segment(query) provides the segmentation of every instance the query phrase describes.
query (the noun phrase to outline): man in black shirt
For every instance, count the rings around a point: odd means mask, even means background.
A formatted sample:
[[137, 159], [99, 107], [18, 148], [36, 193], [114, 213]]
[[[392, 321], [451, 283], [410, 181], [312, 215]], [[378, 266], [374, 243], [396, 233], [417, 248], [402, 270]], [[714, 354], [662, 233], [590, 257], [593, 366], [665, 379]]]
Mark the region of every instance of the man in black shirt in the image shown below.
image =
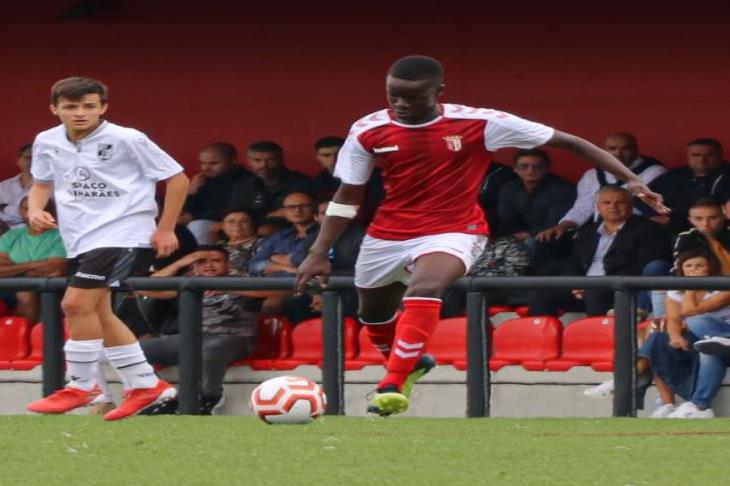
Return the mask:
[[499, 192], [498, 210], [497, 215], [500, 227], [505, 233], [523, 242], [527, 249], [534, 263], [565, 255], [565, 250], [569, 250], [569, 246], [553, 241], [538, 242], [535, 237], [539, 232], [558, 224], [559, 220], [573, 204], [576, 194], [575, 186], [562, 178], [549, 172], [551, 164], [550, 155], [539, 149], [517, 150], [514, 160], [514, 171], [519, 178], [505, 184]]
[[696, 200], [709, 196], [721, 201], [725, 200], [730, 193], [730, 170], [723, 158], [723, 152], [722, 145], [717, 140], [708, 138], [692, 140], [686, 145], [687, 165], [676, 168], [661, 176], [650, 183], [650, 188], [663, 196], [666, 205], [672, 209], [671, 214], [652, 217], [654, 221], [667, 225], [671, 232], [675, 235], [689, 228], [688, 215], [689, 209]]

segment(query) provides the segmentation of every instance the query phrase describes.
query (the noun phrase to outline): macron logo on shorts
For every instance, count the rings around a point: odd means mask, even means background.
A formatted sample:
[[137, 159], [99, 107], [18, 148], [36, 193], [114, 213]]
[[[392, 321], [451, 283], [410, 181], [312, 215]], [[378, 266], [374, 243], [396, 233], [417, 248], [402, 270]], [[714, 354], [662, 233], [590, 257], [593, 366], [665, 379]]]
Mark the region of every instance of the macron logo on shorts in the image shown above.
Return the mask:
[[76, 277], [94, 280], [106, 280], [106, 277], [104, 276], [86, 273], [84, 272], [76, 272], [74, 276]]

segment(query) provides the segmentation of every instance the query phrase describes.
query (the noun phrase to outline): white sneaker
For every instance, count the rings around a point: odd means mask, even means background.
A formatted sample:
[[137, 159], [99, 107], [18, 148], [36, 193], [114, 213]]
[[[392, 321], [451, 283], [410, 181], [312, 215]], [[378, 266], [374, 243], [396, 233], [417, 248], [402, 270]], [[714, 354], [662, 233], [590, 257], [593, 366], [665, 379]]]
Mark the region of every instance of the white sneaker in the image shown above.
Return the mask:
[[714, 418], [714, 412], [710, 408], [703, 410], [698, 409], [694, 403], [688, 401], [682, 404], [673, 412], [667, 416], [667, 418], [688, 419], [703, 419]]
[[583, 394], [588, 397], [596, 399], [600, 399], [608, 397], [613, 394], [614, 388], [614, 380], [609, 380], [598, 385], [583, 391]]
[[725, 357], [730, 357], [730, 338], [718, 336], [707, 337], [694, 343], [694, 348], [701, 353]]
[[666, 418], [675, 411], [677, 407], [672, 403], [667, 403], [660, 406], [653, 411], [649, 418], [656, 419]]

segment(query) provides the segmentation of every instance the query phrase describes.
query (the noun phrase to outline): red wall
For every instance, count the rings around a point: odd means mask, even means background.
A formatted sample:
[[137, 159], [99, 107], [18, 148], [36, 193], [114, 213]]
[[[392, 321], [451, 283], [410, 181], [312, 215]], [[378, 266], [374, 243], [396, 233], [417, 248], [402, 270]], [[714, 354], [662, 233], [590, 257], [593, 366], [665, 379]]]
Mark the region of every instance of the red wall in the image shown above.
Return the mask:
[[[58, 15], [74, 1], [28, 1], [3, 5], [0, 41], [4, 71], [0, 84], [3, 97], [0, 177], [13, 175], [15, 148], [55, 122], [47, 110], [49, 86], [58, 78], [76, 74], [101, 78], [111, 86], [111, 120], [144, 130], [189, 168], [194, 169], [197, 151], [203, 145], [216, 140], [232, 141], [241, 151], [253, 139], [270, 138], [284, 145], [289, 165], [313, 174], [318, 169], [311, 158], [313, 141], [322, 135], [345, 134], [356, 117], [384, 107], [384, 74], [391, 61], [405, 54], [422, 53], [440, 58], [446, 67], [446, 101], [504, 109], [579, 134], [599, 144], [608, 131], [627, 130], [636, 133], [644, 151], [675, 165], [682, 163], [684, 142], [696, 137], [714, 137], [730, 145], [727, 118], [730, 111], [727, 9], [722, 2], [695, 3], [681, 11], [664, 6], [632, 6], [606, 2], [598, 8], [549, 2], [499, 7], [473, 7], [463, 0], [320, 5], [313, 2], [254, 4], [213, 0], [199, 2], [123, 0], [109, 2], [115, 9], [84, 20], [57, 20]], [[575, 159], [556, 155], [556, 171], [574, 178], [585, 169]]]

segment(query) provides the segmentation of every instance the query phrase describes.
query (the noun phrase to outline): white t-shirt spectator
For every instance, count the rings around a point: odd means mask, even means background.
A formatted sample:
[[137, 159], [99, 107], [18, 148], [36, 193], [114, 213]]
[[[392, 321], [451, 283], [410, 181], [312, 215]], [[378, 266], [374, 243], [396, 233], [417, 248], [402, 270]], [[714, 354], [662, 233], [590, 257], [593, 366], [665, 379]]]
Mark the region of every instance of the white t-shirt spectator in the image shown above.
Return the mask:
[[19, 213], [19, 206], [20, 202], [28, 193], [30, 188], [23, 188], [21, 181], [21, 173], [13, 177], [0, 182], [0, 205], [6, 205], [0, 212], [0, 219], [4, 220], [10, 227], [15, 227], [24, 224], [23, 220]]
[[104, 121], [96, 130], [75, 144], [69, 140], [63, 125], [41, 132], [34, 140], [32, 174], [36, 181], [53, 183], [60, 232], [70, 258], [94, 249], [107, 247], [146, 248], [151, 246], [150, 239], [156, 228], [155, 218], [158, 210], [155, 199], [156, 182], [168, 179], [184, 170], [181, 166], [140, 131]]

